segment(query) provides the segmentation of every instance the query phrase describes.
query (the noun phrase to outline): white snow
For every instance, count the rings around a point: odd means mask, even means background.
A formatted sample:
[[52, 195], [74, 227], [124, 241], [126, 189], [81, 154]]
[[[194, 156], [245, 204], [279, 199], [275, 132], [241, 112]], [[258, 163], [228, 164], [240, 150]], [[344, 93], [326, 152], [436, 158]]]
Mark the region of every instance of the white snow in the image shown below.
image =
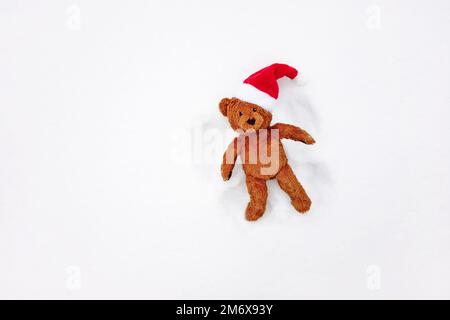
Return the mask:
[[[22, 1], [4, 0], [0, 2], [0, 298], [177, 298], [292, 299], [315, 298], [450, 298], [450, 145], [450, 57], [450, 2], [444, 0], [304, 1], [194, 1], [138, 1], [117, 3], [110, 1]], [[241, 168], [237, 165], [229, 182], [221, 181], [220, 164], [223, 152], [234, 135], [218, 108], [219, 99], [232, 96], [237, 86], [252, 73], [274, 62], [288, 63], [300, 71], [298, 81], [281, 80], [280, 102], [273, 121], [295, 124], [307, 130], [318, 141], [312, 147], [288, 140], [284, 144], [294, 170], [314, 202], [309, 214], [298, 215], [274, 180], [269, 183], [269, 204], [265, 216], [254, 224], [243, 219], [248, 197]]]

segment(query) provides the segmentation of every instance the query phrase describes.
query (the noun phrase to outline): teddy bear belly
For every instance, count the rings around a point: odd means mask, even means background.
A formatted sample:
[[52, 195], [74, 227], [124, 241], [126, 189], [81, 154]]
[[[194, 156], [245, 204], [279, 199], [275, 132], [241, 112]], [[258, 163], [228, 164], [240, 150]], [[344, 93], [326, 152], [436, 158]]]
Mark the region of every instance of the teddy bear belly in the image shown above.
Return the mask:
[[267, 180], [275, 178], [278, 173], [287, 163], [287, 158], [282, 145], [279, 141], [278, 148], [272, 148], [268, 145], [271, 151], [269, 152], [267, 157], [261, 156], [259, 154], [259, 149], [253, 153], [253, 157], [249, 155], [251, 151], [247, 145], [245, 149], [246, 153], [245, 155], [241, 154], [241, 160], [243, 165], [243, 169], [246, 175], [250, 175], [256, 178]]

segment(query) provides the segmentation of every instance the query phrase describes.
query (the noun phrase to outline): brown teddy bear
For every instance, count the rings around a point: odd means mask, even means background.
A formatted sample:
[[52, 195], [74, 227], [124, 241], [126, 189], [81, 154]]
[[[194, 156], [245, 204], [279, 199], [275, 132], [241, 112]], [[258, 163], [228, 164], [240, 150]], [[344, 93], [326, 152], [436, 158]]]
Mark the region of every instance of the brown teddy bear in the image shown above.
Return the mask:
[[246, 183], [250, 199], [245, 214], [247, 220], [254, 221], [261, 217], [265, 211], [268, 194], [266, 181], [270, 179], [277, 179], [279, 186], [290, 196], [293, 207], [300, 213], [304, 213], [310, 209], [311, 201], [290, 167], [280, 139], [289, 139], [302, 142], [306, 144], [314, 144], [315, 140], [305, 131], [298, 127], [292, 125], [279, 123], [271, 126], [272, 115], [271, 108], [278, 97], [278, 87], [277, 80], [282, 77], [287, 76], [293, 80], [297, 75], [297, 70], [285, 64], [274, 64], [257, 72], [246, 79], [235, 97], [221, 99], [219, 106], [220, 112], [227, 118], [232, 128], [239, 132], [239, 136], [233, 140], [225, 152], [221, 168], [221, 173], [224, 180], [229, 180], [238, 155], [241, 157], [243, 167], [246, 177]]

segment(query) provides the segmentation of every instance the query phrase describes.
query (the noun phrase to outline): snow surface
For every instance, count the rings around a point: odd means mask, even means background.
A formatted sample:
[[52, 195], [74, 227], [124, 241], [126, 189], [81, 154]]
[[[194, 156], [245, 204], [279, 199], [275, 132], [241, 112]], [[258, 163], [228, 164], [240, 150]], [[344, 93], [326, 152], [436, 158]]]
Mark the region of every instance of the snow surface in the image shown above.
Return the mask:
[[[450, 298], [450, 127], [449, 0], [424, 1], [353, 1], [190, 1], [25, 1], [1, 0], [0, 5], [0, 298], [208, 298], [300, 299], [307, 298]], [[300, 69], [298, 81], [281, 81], [280, 104], [273, 121], [294, 124], [308, 130], [317, 141], [314, 147], [291, 141], [284, 142], [292, 167], [314, 202], [308, 215], [297, 214], [274, 180], [269, 183], [269, 204], [265, 216], [256, 223], [245, 222], [244, 212], [248, 199], [241, 167], [237, 165], [230, 181], [223, 182], [220, 175], [221, 156], [234, 135], [217, 109], [221, 97], [231, 97], [242, 79], [272, 62], [287, 63]]]

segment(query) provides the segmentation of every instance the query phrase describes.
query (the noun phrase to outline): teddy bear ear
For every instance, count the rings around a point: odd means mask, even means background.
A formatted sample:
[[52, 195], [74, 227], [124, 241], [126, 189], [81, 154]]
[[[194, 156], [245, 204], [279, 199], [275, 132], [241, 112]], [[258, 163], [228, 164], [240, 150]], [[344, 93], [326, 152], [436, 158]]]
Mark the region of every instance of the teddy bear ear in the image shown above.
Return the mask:
[[227, 114], [227, 108], [231, 100], [232, 99], [226, 98], [224, 98], [220, 101], [219, 106], [220, 111], [226, 118]]

